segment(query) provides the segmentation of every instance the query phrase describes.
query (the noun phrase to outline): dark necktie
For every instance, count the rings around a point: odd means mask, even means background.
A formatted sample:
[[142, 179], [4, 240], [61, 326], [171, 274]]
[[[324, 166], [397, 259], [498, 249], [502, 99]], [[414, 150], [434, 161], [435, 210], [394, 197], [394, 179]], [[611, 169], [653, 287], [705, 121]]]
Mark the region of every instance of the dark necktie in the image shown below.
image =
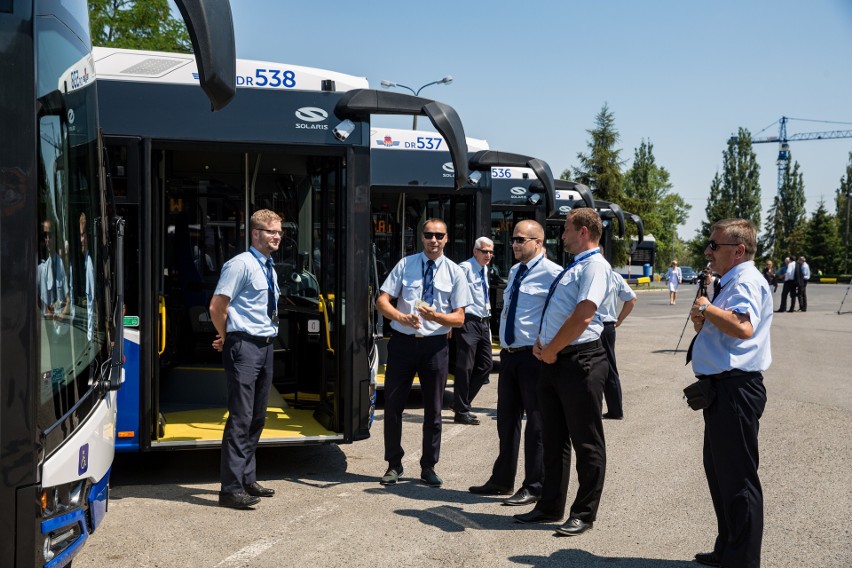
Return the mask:
[[[686, 357], [686, 364], [690, 363], [692, 359], [692, 354], [695, 342], [701, 330], [699, 330], [693, 338], [689, 346]], [[718, 286], [718, 287], [714, 293], [714, 297], [712, 303], [710, 304], [714, 304], [720, 293], [722, 289], [722, 286]], [[719, 280], [715, 281], [718, 285]]]
[[505, 340], [507, 345], [510, 346], [515, 342], [515, 335], [514, 330], [516, 313], [518, 301], [519, 289], [521, 282], [526, 274], [528, 269], [527, 265], [522, 263], [519, 267], [512, 284], [510, 291], [510, 299], [505, 328]]
[[277, 310], [275, 299], [273, 268], [272, 259], [268, 257], [266, 264], [266, 275], [268, 283], [268, 296], [267, 313], [270, 318], [274, 322]]
[[490, 310], [489, 301], [488, 288], [485, 270], [485, 266], [481, 268], [480, 276], [484, 293], [484, 300], [485, 306], [487, 311]]
[[434, 282], [435, 260], [428, 260], [423, 282], [423, 291], [422, 298], [425, 303], [429, 305], [433, 305], [434, 293]]

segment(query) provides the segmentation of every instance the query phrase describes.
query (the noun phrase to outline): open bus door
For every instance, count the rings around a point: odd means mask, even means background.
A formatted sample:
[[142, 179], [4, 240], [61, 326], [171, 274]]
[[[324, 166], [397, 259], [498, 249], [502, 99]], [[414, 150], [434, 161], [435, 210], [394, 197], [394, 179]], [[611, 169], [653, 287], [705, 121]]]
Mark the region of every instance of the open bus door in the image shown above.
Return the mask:
[[[426, 219], [439, 218], [446, 222], [448, 229], [448, 241], [443, 254], [458, 263], [470, 257], [475, 239], [487, 233], [490, 196], [481, 187], [466, 185], [458, 190], [455, 181], [455, 170], [450, 153], [443, 138], [434, 132], [391, 129], [375, 127], [371, 133], [371, 200], [372, 234], [375, 253], [376, 291], [397, 263], [405, 256], [422, 251], [422, 242], [419, 236]], [[377, 376], [377, 389], [383, 388], [389, 326], [385, 326], [381, 315], [376, 311], [377, 343], [379, 351], [379, 364]], [[467, 152], [475, 152], [488, 147], [486, 141], [466, 138]], [[448, 386], [452, 386], [452, 372], [448, 378]], [[450, 348], [451, 361], [456, 350]], [[415, 378], [415, 389], [420, 382]]]
[[[490, 298], [492, 305], [492, 314], [498, 314], [502, 311], [504, 294], [510, 268], [515, 262], [510, 239], [516, 223], [528, 219], [536, 220], [543, 226], [555, 207], [556, 197], [555, 182], [549, 165], [542, 160], [523, 155], [491, 150], [477, 152], [470, 159], [470, 169], [483, 174], [476, 185], [487, 188], [491, 196], [490, 237], [494, 242], [495, 253], [489, 270]], [[493, 317], [491, 321], [494, 355], [499, 354], [499, 317]]]

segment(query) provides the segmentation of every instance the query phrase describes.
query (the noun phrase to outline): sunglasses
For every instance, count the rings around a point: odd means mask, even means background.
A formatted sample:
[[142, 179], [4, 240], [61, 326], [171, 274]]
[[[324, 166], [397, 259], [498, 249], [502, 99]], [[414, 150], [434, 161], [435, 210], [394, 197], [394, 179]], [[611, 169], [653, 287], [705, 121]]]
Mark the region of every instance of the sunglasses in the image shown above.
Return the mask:
[[485, 255], [493, 255], [495, 251], [491, 250], [486, 250], [477, 248], [476, 250]]
[[719, 243], [714, 240], [709, 240], [708, 243], [709, 248], [713, 251], [717, 251], [720, 246], [738, 246], [742, 243]]
[[536, 238], [532, 237], [515, 236], [511, 238], [511, 242], [514, 244], [523, 244], [528, 241], [532, 240], [536, 240]]
[[441, 240], [446, 236], [446, 233], [442, 232], [423, 232], [423, 238], [426, 240], [430, 240], [434, 238], [440, 241]]

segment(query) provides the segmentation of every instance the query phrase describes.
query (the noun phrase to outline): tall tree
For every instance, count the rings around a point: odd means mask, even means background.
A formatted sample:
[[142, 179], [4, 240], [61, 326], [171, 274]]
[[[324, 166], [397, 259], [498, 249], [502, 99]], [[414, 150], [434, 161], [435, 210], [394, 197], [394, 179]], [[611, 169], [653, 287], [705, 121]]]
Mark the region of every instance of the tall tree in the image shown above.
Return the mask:
[[776, 237], [776, 245], [774, 251], [779, 258], [789, 253], [795, 253], [797, 249], [791, 248], [791, 241], [790, 236], [806, 228], [807, 222], [805, 204], [805, 195], [803, 177], [799, 170], [799, 162], [794, 162], [791, 169], [788, 161], [782, 180], [778, 196], [778, 206], [776, 213], [780, 222], [780, 233]]
[[89, 0], [89, 13], [93, 44], [97, 46], [159, 51], [191, 53], [192, 49], [190, 38], [183, 22], [172, 17], [168, 0]]
[[646, 234], [652, 234], [656, 239], [658, 252], [653, 270], [660, 271], [672, 261], [669, 256], [674, 249], [673, 245], [677, 239], [677, 227], [685, 223], [690, 205], [685, 202], [680, 195], [671, 193], [670, 174], [666, 169], [656, 164], [652, 142], [643, 140], [635, 150], [633, 164], [624, 175], [624, 186], [625, 198], [623, 204], [623, 208], [642, 217]]
[[595, 128], [587, 131], [591, 137], [587, 145], [589, 150], [589, 154], [578, 153], [579, 166], [572, 168], [572, 172], [565, 170], [562, 175], [563, 179], [570, 179], [589, 186], [595, 198], [620, 204], [623, 200], [623, 180], [622, 167], [624, 162], [620, 158], [621, 150], [615, 147], [620, 138], [620, 134], [615, 127], [614, 115], [605, 103], [595, 118]]
[[813, 214], [807, 225], [805, 250], [809, 265], [813, 274], [820, 270], [824, 273], [838, 274], [840, 268], [840, 263], [843, 253], [843, 246], [837, 230], [838, 226], [836, 217], [827, 212], [824, 201], [821, 200], [817, 209]]
[[852, 248], [852, 231], [850, 231], [850, 209], [852, 209], [852, 152], [850, 152], [845, 175], [840, 178], [840, 185], [836, 193], [836, 214], [838, 222], [839, 235], [843, 241], [844, 250], [840, 267], [844, 274], [849, 274], [850, 268], [852, 268], [852, 258], [850, 258], [850, 248]]

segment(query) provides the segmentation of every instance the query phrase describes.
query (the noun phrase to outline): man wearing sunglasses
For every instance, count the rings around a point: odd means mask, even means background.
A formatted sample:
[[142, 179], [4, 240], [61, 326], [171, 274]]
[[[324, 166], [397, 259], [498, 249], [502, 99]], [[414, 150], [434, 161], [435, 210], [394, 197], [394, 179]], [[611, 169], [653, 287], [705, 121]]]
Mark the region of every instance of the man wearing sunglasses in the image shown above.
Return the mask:
[[711, 303], [704, 295], [697, 297], [691, 310], [691, 318], [697, 333], [687, 355], [687, 363], [691, 360], [694, 373], [702, 384], [705, 380], [715, 396], [707, 396], [709, 403], [702, 409], [705, 425], [703, 455], [704, 467], [717, 520], [718, 531], [712, 552], [696, 554], [695, 561], [710, 566], [735, 566], [739, 568], [755, 568], [759, 566], [763, 528], [763, 498], [758, 472], [758, 438], [759, 420], [767, 403], [762, 374], [771, 364], [770, 330], [773, 314], [773, 297], [767, 281], [753, 263], [756, 247], [756, 229], [750, 221], [742, 219], [724, 219], [711, 226], [711, 237], [705, 252], [711, 269], [720, 275], [720, 289]]
[[458, 264], [465, 275], [471, 294], [473, 302], [465, 308], [464, 324], [455, 335], [457, 349], [454, 379], [454, 422], [469, 425], [480, 425], [480, 419], [470, 412], [472, 402], [488, 378], [493, 366], [490, 325], [491, 311], [488, 284], [488, 266], [494, 256], [494, 245], [492, 240], [486, 237], [480, 237], [475, 241], [473, 257]]
[[[541, 362], [533, 356], [532, 347], [538, 334], [542, 311], [550, 285], [561, 269], [559, 265], [547, 259], [543, 246], [544, 230], [538, 222], [524, 219], [515, 225], [512, 240], [512, 251], [517, 262], [510, 271], [500, 321], [500, 371], [498, 383], [497, 426], [499, 441], [499, 452], [492, 469], [491, 476], [485, 484], [468, 488], [470, 492], [482, 495], [512, 495], [503, 501], [504, 505], [519, 506], [535, 503], [541, 496], [544, 476], [541, 415], [538, 397], [538, 388]], [[525, 472], [521, 487], [513, 494], [518, 463], [523, 415], [527, 418], [524, 432]]]
[[[384, 448], [388, 469], [379, 482], [384, 485], [395, 484], [403, 472], [402, 460], [404, 451], [401, 445], [403, 412], [415, 374], [420, 378], [424, 411], [422, 451], [420, 461], [422, 482], [431, 487], [441, 487], [442, 481], [434, 469], [439, 459], [442, 426], [441, 411], [448, 370], [448, 332], [465, 324], [465, 307], [473, 303], [464, 273], [458, 265], [442, 255], [447, 239], [447, 227], [444, 221], [432, 217], [425, 222], [422, 235], [423, 252], [410, 255], [399, 261], [381, 287], [375, 308], [390, 321], [393, 334], [388, 344], [388, 356], [385, 377]], [[397, 301], [396, 308], [390, 303], [394, 297]]]

